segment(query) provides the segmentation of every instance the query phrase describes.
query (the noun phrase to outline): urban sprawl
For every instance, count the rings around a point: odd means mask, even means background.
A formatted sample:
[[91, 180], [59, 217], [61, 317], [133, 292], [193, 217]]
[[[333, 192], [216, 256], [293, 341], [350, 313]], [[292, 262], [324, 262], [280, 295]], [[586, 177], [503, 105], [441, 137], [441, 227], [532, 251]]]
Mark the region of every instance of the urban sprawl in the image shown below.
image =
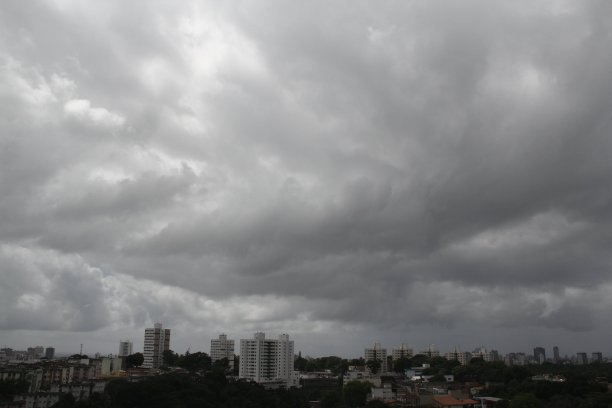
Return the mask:
[[[15, 385], [0, 389], [0, 408], [48, 408], [54, 406], [69, 406], [61, 399], [68, 395], [72, 402], [87, 401], [95, 395], [104, 395], [107, 384], [113, 381], [140, 382], [164, 375], [196, 375], [204, 377], [210, 372], [223, 373], [227, 382], [248, 383], [268, 391], [309, 390], [308, 407], [392, 406], [397, 407], [507, 407], [522, 398], [537, 398], [540, 383], [559, 391], [567, 379], [568, 370], [579, 370], [578, 366], [608, 366], [608, 360], [597, 351], [562, 356], [557, 346], [547, 349], [539, 346], [534, 348], [533, 353], [515, 352], [504, 354], [481, 346], [468, 353], [458, 348], [442, 353], [433, 345], [414, 351], [407, 343], [388, 349], [377, 343], [365, 348], [363, 355], [352, 359], [333, 357], [311, 358], [295, 352], [294, 342], [287, 333], [269, 339], [264, 332], [255, 333], [252, 338], [239, 340], [239, 351], [235, 347], [235, 340], [223, 334], [211, 340], [209, 353], [201, 352], [178, 354], [171, 350], [171, 331], [157, 322], [154, 327], [145, 329], [143, 352], [135, 352], [131, 340], [120, 340], [117, 355], [87, 356], [81, 351], [71, 356], [58, 358], [53, 347], [31, 347], [21, 351], [6, 347], [0, 349], [0, 384]], [[522, 393], [520, 397], [506, 398], [508, 383], [516, 379], [508, 377], [511, 368], [513, 373], [523, 373], [523, 381], [533, 385], [534, 393]], [[608, 385], [608, 378], [598, 376], [587, 381]], [[583, 397], [567, 394], [578, 401]], [[336, 399], [329, 397], [338, 394]]]

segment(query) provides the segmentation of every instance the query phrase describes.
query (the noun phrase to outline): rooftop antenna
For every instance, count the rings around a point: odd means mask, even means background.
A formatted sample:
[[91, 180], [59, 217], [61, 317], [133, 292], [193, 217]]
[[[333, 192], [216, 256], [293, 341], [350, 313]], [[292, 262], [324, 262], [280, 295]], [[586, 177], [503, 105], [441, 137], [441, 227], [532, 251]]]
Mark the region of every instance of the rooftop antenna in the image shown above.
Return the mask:
[[82, 356], [83, 350], [83, 344], [80, 344], [80, 356]]

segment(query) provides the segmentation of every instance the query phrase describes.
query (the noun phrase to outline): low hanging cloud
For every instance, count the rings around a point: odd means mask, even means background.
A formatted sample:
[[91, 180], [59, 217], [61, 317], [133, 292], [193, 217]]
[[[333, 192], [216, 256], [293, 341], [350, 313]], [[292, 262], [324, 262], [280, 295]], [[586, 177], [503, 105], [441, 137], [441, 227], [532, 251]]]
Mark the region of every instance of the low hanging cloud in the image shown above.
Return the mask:
[[[0, 332], [13, 340], [23, 329], [71, 339], [71, 332], [108, 332], [109, 351], [120, 333], [139, 333], [154, 321], [210, 338], [220, 331], [242, 334], [261, 329], [301, 334], [309, 349], [317, 350], [316, 338], [337, 330], [347, 350], [354, 351], [380, 337], [399, 343], [437, 337], [474, 327], [496, 339], [508, 330], [540, 333], [536, 339], [526, 335], [519, 347], [557, 340], [559, 331], [578, 337], [602, 329], [612, 281], [610, 253], [612, 141], [609, 35], [608, 3], [543, 2], [536, 4], [476, 1], [453, 4], [435, 2], [326, 4], [322, 2], [287, 5], [277, 1], [173, 4], [161, 0], [133, 6], [112, 2], [94, 5], [66, 2], [22, 4], [10, 1], [0, 7], [0, 273], [2, 277]], [[462, 334], [465, 350], [483, 341], [482, 333]]]
[[81, 99], [74, 99], [65, 103], [64, 107], [64, 111], [67, 116], [75, 118], [78, 120], [91, 121], [94, 125], [111, 126], [121, 126], [125, 123], [125, 118], [104, 108], [98, 107], [91, 107], [90, 101]]

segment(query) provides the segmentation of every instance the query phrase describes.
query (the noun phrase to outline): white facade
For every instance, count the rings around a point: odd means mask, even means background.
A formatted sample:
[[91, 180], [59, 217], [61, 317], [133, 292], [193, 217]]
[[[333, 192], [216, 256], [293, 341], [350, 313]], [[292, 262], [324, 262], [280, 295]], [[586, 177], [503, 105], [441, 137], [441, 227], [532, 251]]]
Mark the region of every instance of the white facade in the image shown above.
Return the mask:
[[100, 369], [99, 376], [106, 376], [111, 375], [120, 371], [122, 367], [122, 358], [118, 357], [113, 358], [109, 357], [102, 357], [100, 365]]
[[362, 371], [349, 368], [348, 372], [344, 373], [343, 380], [344, 386], [350, 381], [368, 381], [376, 386], [380, 386], [381, 382], [380, 381], [380, 377], [373, 377], [369, 371]]
[[170, 329], [163, 329], [162, 324], [156, 323], [153, 328], [149, 328], [145, 329], [144, 346], [143, 357], [144, 355], [144, 362], [142, 366], [145, 368], [157, 368], [163, 365], [163, 352], [170, 349]]
[[120, 357], [124, 357], [133, 354], [132, 351], [133, 345], [131, 341], [123, 340], [121, 340], [119, 345], [119, 349], [118, 356]]
[[396, 399], [396, 395], [393, 391], [390, 384], [385, 384], [385, 387], [373, 387], [371, 390], [371, 400], [391, 401]]
[[229, 368], [233, 369], [234, 365], [234, 340], [228, 339], [226, 334], [220, 334], [218, 339], [211, 339], [210, 356], [213, 363], [224, 358], [227, 358], [229, 364]]
[[440, 353], [438, 349], [432, 344], [433, 345], [430, 345], [426, 348], [422, 350], [421, 350], [419, 354], [425, 355], [429, 357], [436, 357], [440, 356]]
[[490, 355], [490, 354], [483, 345], [481, 347], [476, 349], [471, 353], [471, 357], [474, 358], [481, 358], [485, 361], [487, 361], [487, 362], [491, 360]]
[[387, 349], [381, 347], [380, 343], [374, 343], [374, 346], [371, 348], [365, 348], [364, 354], [364, 358], [366, 362], [373, 360], [379, 361], [381, 365], [380, 372], [385, 374], [387, 371]]
[[471, 359], [471, 353], [463, 352], [461, 352], [459, 348], [455, 347], [452, 351], [445, 354], [445, 358], [448, 360], [454, 360], [458, 361], [462, 365], [467, 365]]
[[277, 381], [285, 381], [288, 387], [295, 386], [294, 363], [294, 342], [290, 340], [288, 334], [281, 334], [278, 339], [266, 339], [264, 332], [259, 332], [254, 335], [253, 339], [241, 339], [240, 344], [239, 377], [242, 379], [246, 379], [261, 383]]
[[392, 357], [393, 361], [395, 361], [402, 358], [411, 358], [413, 355], [413, 349], [407, 346], [406, 344], [402, 343], [400, 347], [392, 349]]

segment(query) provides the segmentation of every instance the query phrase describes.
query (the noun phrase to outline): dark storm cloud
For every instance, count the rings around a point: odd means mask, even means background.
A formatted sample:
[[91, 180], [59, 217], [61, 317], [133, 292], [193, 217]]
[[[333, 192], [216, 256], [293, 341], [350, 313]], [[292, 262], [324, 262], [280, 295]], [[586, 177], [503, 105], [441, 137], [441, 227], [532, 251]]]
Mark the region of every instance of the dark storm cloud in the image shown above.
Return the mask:
[[[609, 39], [612, 33], [607, 2], [463, 2], [349, 3], [332, 5], [316, 2], [290, 5], [276, 2], [173, 5], [166, 2], [87, 5], [58, 1], [27, 6], [12, 1], [0, 6], [0, 242], [4, 251], [1, 329], [79, 330], [138, 330], [155, 319], [186, 330], [247, 332], [258, 328], [299, 333], [323, 332], [333, 327], [359, 334], [349, 347], [358, 350], [381, 330], [402, 334], [415, 327], [437, 333], [477, 326], [500, 332], [535, 326], [548, 330], [589, 331], [601, 325], [611, 283], [610, 232], [612, 131]], [[41, 314], [49, 307], [64, 318], [52, 320]]]

